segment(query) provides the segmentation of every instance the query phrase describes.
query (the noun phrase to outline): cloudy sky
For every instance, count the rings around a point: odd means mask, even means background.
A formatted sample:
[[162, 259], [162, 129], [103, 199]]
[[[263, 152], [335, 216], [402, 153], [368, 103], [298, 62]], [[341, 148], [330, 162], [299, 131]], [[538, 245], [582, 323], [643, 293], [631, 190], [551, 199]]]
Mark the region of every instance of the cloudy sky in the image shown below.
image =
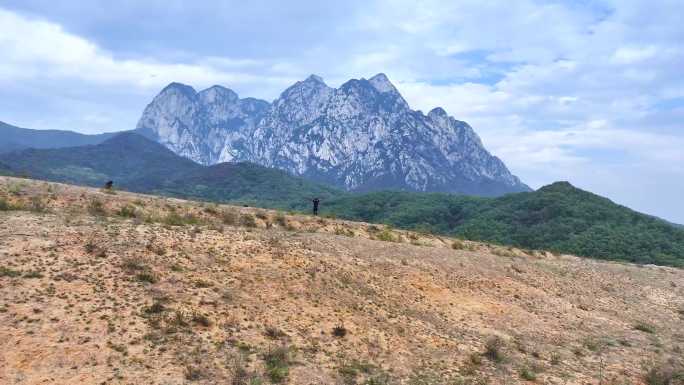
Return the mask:
[[368, 77], [384, 71], [414, 108], [426, 111], [440, 105], [452, 115], [473, 125], [490, 151], [503, 159], [512, 171], [534, 188], [562, 179], [641, 211], [684, 224], [684, 22], [684, 0], [546, 0], [464, 0], [264, 1], [100, 1], [0, 0], [0, 121], [28, 128], [74, 130], [87, 133], [133, 129], [145, 105], [166, 84], [175, 80], [201, 88], [216, 84], [226, 85], [242, 95], [272, 100], [287, 86], [315, 72], [335, 87], [350, 78]]

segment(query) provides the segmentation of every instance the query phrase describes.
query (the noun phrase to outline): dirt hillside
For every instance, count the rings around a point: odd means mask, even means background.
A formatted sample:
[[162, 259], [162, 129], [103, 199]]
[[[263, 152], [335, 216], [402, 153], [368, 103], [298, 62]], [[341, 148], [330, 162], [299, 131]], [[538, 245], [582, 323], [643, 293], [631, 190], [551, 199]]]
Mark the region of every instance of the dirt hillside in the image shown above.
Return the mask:
[[469, 384], [508, 384], [528, 382], [559, 384], [682, 384], [681, 358], [684, 345], [684, 271], [672, 268], [603, 262], [536, 251], [526, 251], [389, 229], [382, 226], [250, 208], [226, 206], [11, 178], [0, 178], [0, 384]]

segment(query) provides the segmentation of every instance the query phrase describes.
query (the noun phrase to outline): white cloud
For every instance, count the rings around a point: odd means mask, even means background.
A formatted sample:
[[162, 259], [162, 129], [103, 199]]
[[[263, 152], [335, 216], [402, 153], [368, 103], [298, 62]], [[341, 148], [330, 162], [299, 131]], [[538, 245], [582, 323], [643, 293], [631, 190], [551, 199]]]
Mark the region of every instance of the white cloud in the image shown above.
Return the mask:
[[0, 50], [3, 54], [3, 59], [0, 65], [0, 82], [12, 82], [28, 80], [53, 79], [71, 79], [105, 86], [122, 85], [155, 90], [173, 81], [181, 80], [186, 83], [201, 86], [215, 84], [274, 83], [283, 84], [282, 79], [248, 73], [247, 69], [253, 69], [260, 65], [259, 61], [251, 59], [205, 58], [193, 64], [159, 63], [152, 59], [146, 60], [121, 60], [87, 40], [64, 31], [61, 26], [47, 21], [31, 19], [0, 8]]

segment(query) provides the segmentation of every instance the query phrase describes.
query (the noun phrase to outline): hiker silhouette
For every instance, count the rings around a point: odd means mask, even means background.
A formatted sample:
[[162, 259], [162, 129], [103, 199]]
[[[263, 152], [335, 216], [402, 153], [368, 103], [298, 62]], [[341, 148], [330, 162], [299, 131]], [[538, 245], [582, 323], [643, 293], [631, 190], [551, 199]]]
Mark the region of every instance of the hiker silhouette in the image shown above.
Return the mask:
[[319, 206], [320, 200], [319, 198], [315, 198], [312, 200], [313, 204], [313, 215], [316, 216], [318, 215]]

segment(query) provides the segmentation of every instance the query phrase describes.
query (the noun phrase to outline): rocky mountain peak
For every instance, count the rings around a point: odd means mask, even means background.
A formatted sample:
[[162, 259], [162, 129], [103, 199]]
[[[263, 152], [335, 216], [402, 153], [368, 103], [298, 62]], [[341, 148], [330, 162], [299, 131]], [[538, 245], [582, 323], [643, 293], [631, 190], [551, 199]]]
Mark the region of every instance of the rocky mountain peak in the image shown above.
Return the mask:
[[[356, 191], [391, 189], [399, 190], [456, 192], [480, 195], [494, 195], [530, 189], [510, 173], [503, 163], [488, 152], [470, 126], [449, 116], [445, 110], [437, 107], [426, 115], [412, 110], [385, 74], [380, 73], [368, 79], [351, 79], [338, 88], [328, 87], [320, 76], [313, 75], [290, 86], [271, 104], [255, 99], [239, 99], [238, 95], [225, 87], [215, 86], [200, 92], [197, 98], [163, 98], [159, 96], [147, 107], [138, 125], [138, 130], [149, 135], [177, 153], [203, 164], [211, 164], [228, 161], [245, 161], [276, 168], [317, 181]], [[193, 88], [176, 83], [168, 86], [179, 94], [192, 96]]]
[[384, 73], [379, 73], [369, 79], [368, 80], [375, 89], [382, 93], [386, 92], [399, 93], [395, 87]]
[[311, 83], [321, 84], [327, 86], [322, 77], [319, 76], [314, 74], [312, 74], [304, 80], [304, 82]]
[[448, 114], [447, 113], [444, 109], [440, 107], [435, 107], [437, 108], [432, 109], [428, 114], [429, 117], [434, 118], [448, 118]]
[[204, 90], [199, 93], [200, 98], [206, 103], [228, 102], [231, 103], [238, 101], [239, 97], [237, 93], [230, 89], [219, 85], [215, 85]]
[[197, 93], [193, 87], [191, 86], [176, 82], [172, 82], [162, 89], [158, 96], [178, 95], [190, 98], [194, 98]]

